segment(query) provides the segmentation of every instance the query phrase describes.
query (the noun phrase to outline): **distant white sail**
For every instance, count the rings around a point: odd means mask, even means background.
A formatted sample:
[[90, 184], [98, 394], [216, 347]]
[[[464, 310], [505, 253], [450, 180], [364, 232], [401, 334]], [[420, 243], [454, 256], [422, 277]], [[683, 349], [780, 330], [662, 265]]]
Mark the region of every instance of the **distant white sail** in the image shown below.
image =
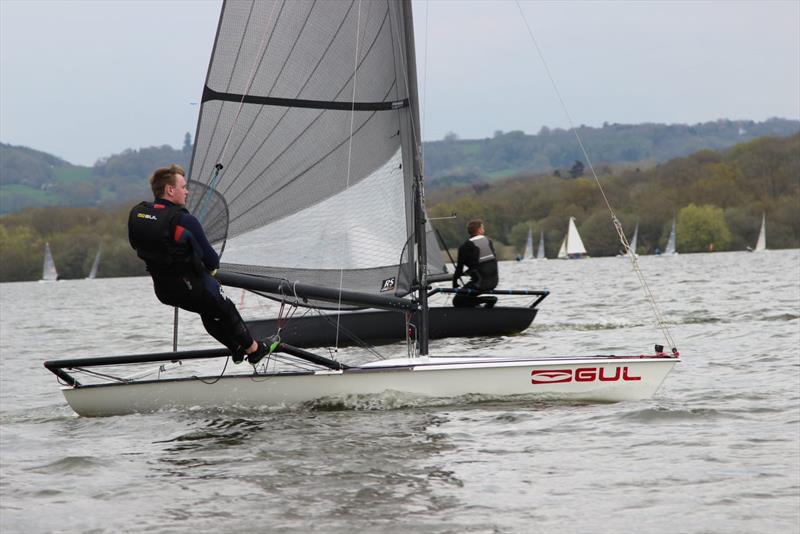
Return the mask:
[[677, 219], [673, 218], [672, 229], [665, 249], [664, 254], [668, 255], [672, 255], [677, 254], [676, 247], [676, 220]]
[[569, 221], [567, 234], [559, 252], [558, 258], [567, 258], [572, 259], [585, 258], [587, 253], [576, 226], [574, 217], [570, 217]]
[[101, 255], [102, 245], [100, 245], [97, 252], [89, 274], [87, 279], [95, 279], [97, 274], [100, 259]]
[[766, 246], [765, 223], [765, 212], [762, 216], [762, 223], [760, 231], [756, 245], [754, 251], [758, 252], [766, 250]]
[[632, 238], [629, 244], [631, 250], [634, 255], [634, 256], [638, 256], [636, 252], [637, 248], [638, 240], [638, 231], [639, 223], [637, 222], [636, 224], [634, 233]]
[[53, 258], [49, 244], [49, 242], [46, 242], [45, 247], [45, 252], [43, 266], [43, 270], [42, 281], [54, 281], [58, 280], [58, 275]]
[[529, 227], [529, 230], [527, 238], [526, 245], [523, 257], [525, 260], [534, 259], [533, 250], [532, 230]]
[[537, 254], [536, 259], [542, 260], [546, 260], [547, 259], [545, 254], [544, 241], [544, 236], [543, 229], [540, 234], [540, 239]]

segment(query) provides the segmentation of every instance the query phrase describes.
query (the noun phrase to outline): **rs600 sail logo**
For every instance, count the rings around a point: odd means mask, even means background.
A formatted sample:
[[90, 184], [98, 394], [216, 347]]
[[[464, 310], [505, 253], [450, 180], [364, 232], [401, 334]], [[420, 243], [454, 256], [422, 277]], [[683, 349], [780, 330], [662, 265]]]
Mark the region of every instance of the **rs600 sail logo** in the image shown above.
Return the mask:
[[575, 369], [539, 370], [534, 370], [531, 372], [532, 384], [548, 384], [573, 382], [590, 382], [599, 381], [603, 382], [626, 381], [636, 381], [641, 380], [641, 376], [632, 376], [627, 366], [617, 366], [613, 369], [601, 367], [584, 367]]

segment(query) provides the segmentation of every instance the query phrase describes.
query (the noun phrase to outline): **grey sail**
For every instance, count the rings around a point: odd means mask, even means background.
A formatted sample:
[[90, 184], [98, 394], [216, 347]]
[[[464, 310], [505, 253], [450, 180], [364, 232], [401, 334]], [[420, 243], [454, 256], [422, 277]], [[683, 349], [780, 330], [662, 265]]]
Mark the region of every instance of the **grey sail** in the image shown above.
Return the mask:
[[[369, 1], [239, 0], [224, 2], [203, 96], [190, 172], [191, 180], [213, 190], [227, 208], [217, 211], [227, 213], [223, 268], [229, 272], [287, 279], [327, 287], [400, 296], [409, 293], [415, 273], [414, 224], [414, 171], [419, 132], [416, 105], [416, 80], [408, 79], [415, 68], [406, 48], [410, 3], [390, 0]], [[191, 195], [188, 208], [195, 214], [205, 214], [208, 195]], [[444, 261], [437, 247], [433, 247], [428, 272], [444, 272]]]

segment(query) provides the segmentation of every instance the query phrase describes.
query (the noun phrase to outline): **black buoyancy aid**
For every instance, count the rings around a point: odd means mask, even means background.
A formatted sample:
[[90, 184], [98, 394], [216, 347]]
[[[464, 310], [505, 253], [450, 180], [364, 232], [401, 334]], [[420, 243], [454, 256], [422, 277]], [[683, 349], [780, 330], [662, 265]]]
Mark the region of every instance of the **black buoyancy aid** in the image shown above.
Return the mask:
[[172, 206], [150, 202], [141, 202], [132, 208], [129, 215], [128, 226], [129, 242], [136, 251], [138, 256], [145, 261], [148, 271], [152, 273], [164, 272], [187, 273], [196, 270], [195, 254], [189, 243], [176, 241], [176, 231], [179, 227], [180, 218], [183, 213], [189, 213], [185, 208], [178, 206]]

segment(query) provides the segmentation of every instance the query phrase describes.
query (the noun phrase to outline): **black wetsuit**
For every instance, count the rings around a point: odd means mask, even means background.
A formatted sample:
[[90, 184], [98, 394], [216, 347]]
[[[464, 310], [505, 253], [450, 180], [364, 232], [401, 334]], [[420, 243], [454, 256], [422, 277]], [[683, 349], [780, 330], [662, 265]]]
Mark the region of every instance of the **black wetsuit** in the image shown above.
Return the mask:
[[[470, 238], [459, 247], [457, 264], [453, 279], [453, 288], [458, 287], [458, 282], [463, 273], [470, 276], [470, 280], [463, 288], [479, 291], [487, 291], [495, 288], [499, 282], [497, 261], [493, 244], [489, 238], [481, 234]], [[473, 307], [483, 304], [487, 307], [493, 307], [498, 298], [492, 296], [480, 297], [472, 295], [463, 295], [457, 294], [453, 300], [453, 306], [458, 307]]]
[[186, 210], [164, 199], [158, 199], [152, 203], [140, 203], [132, 209], [129, 219], [129, 239], [138, 256], [143, 259], [152, 278], [156, 296], [162, 303], [200, 314], [204, 326], [209, 334], [232, 351], [235, 361], [244, 358], [244, 351], [252, 345], [253, 339], [234, 304], [222, 292], [221, 286], [209, 273], [219, 268], [219, 257], [211, 246], [199, 221]]

